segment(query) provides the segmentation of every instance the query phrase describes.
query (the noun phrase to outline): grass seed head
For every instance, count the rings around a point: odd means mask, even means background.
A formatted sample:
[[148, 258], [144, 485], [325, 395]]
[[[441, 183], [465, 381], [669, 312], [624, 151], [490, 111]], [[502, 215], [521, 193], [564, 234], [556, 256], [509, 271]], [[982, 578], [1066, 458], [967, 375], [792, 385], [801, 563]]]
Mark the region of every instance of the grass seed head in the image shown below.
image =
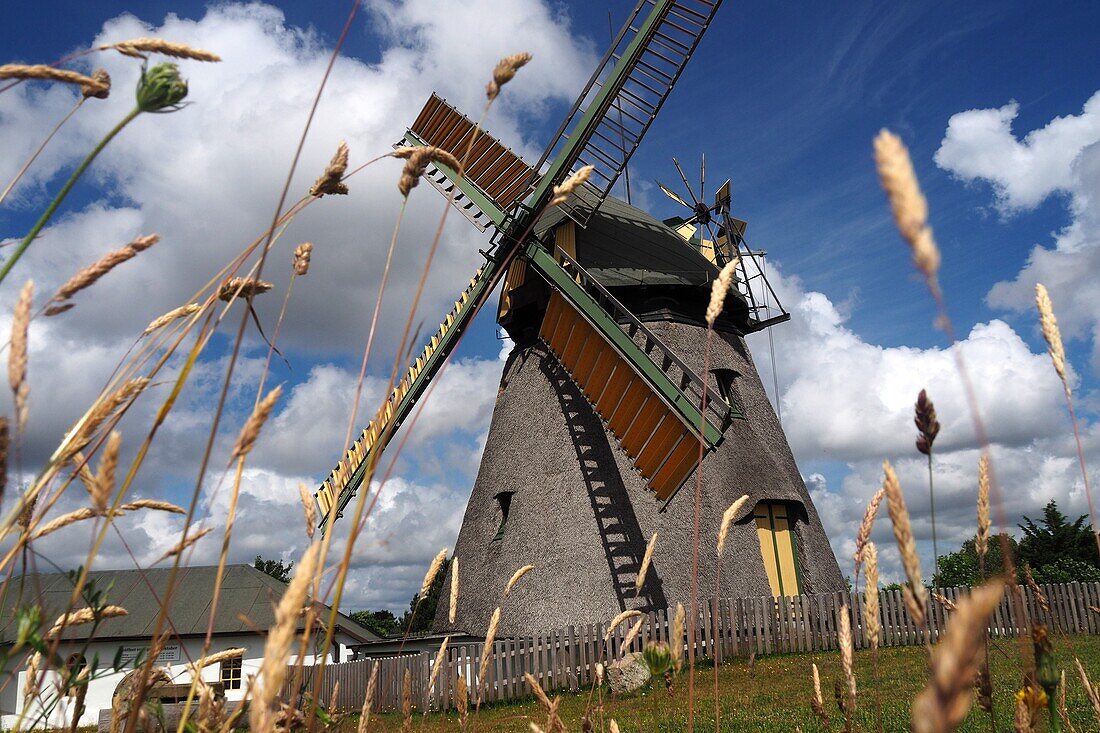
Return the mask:
[[459, 560], [457, 556], [452, 560], [451, 573], [451, 585], [449, 599], [448, 622], [454, 625], [456, 617], [459, 594]]
[[176, 514], [185, 514], [186, 512], [183, 508], [168, 502], [150, 499], [140, 499], [120, 505], [120, 510], [125, 511], [136, 511], [145, 509], [163, 511]]
[[200, 306], [196, 302], [178, 307], [160, 316], [152, 321], [141, 334], [141, 338], [155, 331], [181, 318], [191, 315], [200, 310]]
[[53, 297], [53, 301], [64, 301], [70, 298], [78, 292], [89, 287], [104, 275], [120, 264], [131, 259], [141, 252], [149, 248], [158, 242], [160, 238], [156, 233], [137, 238], [123, 247], [108, 253], [92, 264], [80, 270], [58, 289]]
[[83, 507], [59, 516], [37, 529], [31, 537], [36, 540], [48, 535], [74, 523], [98, 516], [97, 512], [90, 508]]
[[1042, 283], [1037, 283], [1035, 287], [1037, 308], [1040, 316], [1040, 323], [1043, 335], [1048, 345], [1048, 351], [1054, 367], [1060, 378], [1067, 393], [1071, 392], [1066, 375], [1066, 361], [1065, 352], [1059, 328], [1048, 291]]
[[98, 91], [109, 90], [109, 81], [106, 88], [102, 82], [94, 77], [63, 69], [59, 69], [46, 65], [0, 64], [0, 79], [56, 81], [76, 85], [83, 88]]
[[898, 230], [910, 245], [915, 266], [930, 280], [936, 278], [940, 264], [940, 254], [927, 223], [928, 215], [927, 201], [922, 193], [907, 149], [897, 136], [885, 129], [874, 139], [874, 155], [880, 179], [889, 200]]
[[263, 426], [271, 414], [276, 403], [281, 395], [282, 388], [280, 384], [271, 390], [255, 407], [253, 412], [242, 428], [232, 453], [232, 458], [243, 458], [252, 450]]
[[111, 78], [108, 72], [102, 68], [96, 68], [90, 76], [97, 83], [93, 85], [81, 84], [81, 92], [84, 99], [92, 98], [105, 99], [109, 97], [111, 84]]
[[293, 270], [296, 275], [302, 276], [307, 274], [310, 266], [313, 243], [305, 242], [299, 245], [295, 250], [293, 254]]
[[710, 299], [706, 310], [705, 317], [709, 327], [713, 327], [714, 323], [723, 310], [725, 301], [731, 287], [737, 266], [739, 262], [739, 257], [735, 257], [721, 269], [717, 278], [713, 281]]
[[682, 665], [683, 657], [685, 618], [684, 606], [681, 603], [677, 603], [670, 636], [670, 651], [672, 655], [673, 665], [678, 673]]
[[854, 557], [856, 574], [858, 574], [861, 563], [864, 557], [863, 550], [868, 543], [873, 529], [873, 525], [886, 492], [885, 487], [881, 487], [873, 496], [866, 509], [856, 536]]
[[884, 461], [884, 486], [889, 512], [895, 536], [908, 582], [903, 588], [903, 598], [910, 614], [918, 625], [924, 627], [927, 622], [927, 603], [926, 592], [923, 585], [920, 563], [909, 515], [901, 488], [895, 472], [889, 461]]
[[748, 495], [743, 495], [732, 503], [724, 512], [721, 520], [717, 543], [717, 556], [721, 557], [730, 527], [743, 506], [749, 499]]
[[371, 668], [371, 672], [369, 678], [359, 721], [357, 727], [357, 733], [367, 733], [370, 716], [372, 710], [380, 665], [380, 662], [373, 662]]
[[989, 462], [988, 454], [983, 453], [979, 460], [979, 483], [977, 505], [978, 528], [975, 543], [975, 549], [980, 559], [984, 564], [984, 559], [988, 551], [988, 544], [991, 530], [990, 507], [990, 485]]
[[569, 195], [588, 180], [591, 174], [595, 169], [595, 165], [586, 165], [581, 168], [563, 181], [559, 186], [553, 186], [552, 197], [547, 206], [551, 207], [565, 203]]
[[877, 648], [881, 631], [881, 625], [879, 613], [880, 606], [877, 549], [873, 542], [868, 542], [863, 550], [865, 569], [865, 582], [863, 612], [864, 622], [872, 649]]
[[393, 155], [397, 158], [406, 160], [398, 185], [399, 192], [405, 197], [416, 187], [429, 164], [441, 164], [450, 168], [459, 176], [463, 175], [462, 165], [454, 155], [447, 151], [433, 146], [417, 146], [415, 147], [402, 147], [395, 150]]
[[304, 483], [299, 483], [299, 488], [300, 500], [302, 504], [305, 518], [307, 536], [312, 540], [317, 524], [317, 509], [315, 500], [309, 490]]
[[273, 287], [272, 283], [254, 278], [232, 277], [223, 282], [219, 289], [218, 298], [223, 301], [228, 302], [232, 301], [235, 296], [248, 300], [257, 295], [270, 291]]
[[486, 94], [489, 101], [494, 100], [499, 94], [502, 86], [514, 78], [517, 71], [529, 62], [534, 57], [526, 51], [503, 57], [494, 68], [492, 80], [486, 85]]
[[8, 366], [9, 384], [14, 397], [17, 431], [21, 432], [25, 426], [28, 414], [27, 408], [28, 404], [29, 386], [27, 379], [28, 349], [28, 335], [34, 289], [33, 280], [27, 280], [20, 292], [13, 314]]
[[433, 559], [424, 578], [419, 594], [421, 597], [425, 597], [430, 589], [449, 552], [447, 548], [443, 548]]
[[926, 455], [931, 454], [933, 444], [940, 428], [933, 402], [928, 397], [925, 389], [921, 389], [915, 404], [915, 416], [914, 421], [918, 431], [916, 446], [919, 452]]
[[641, 589], [644, 585], [647, 573], [650, 566], [658, 535], [655, 531], [648, 542], [637, 574], [635, 583], [636, 587], [636, 595], [640, 594]]
[[641, 616], [641, 612], [635, 609], [631, 609], [622, 612], [615, 616], [608, 625], [604, 638], [605, 643], [609, 641], [617, 628], [621, 624], [629, 619]]
[[218, 62], [222, 59], [217, 55], [206, 50], [192, 47], [182, 43], [173, 42], [162, 39], [142, 37], [100, 46], [97, 50], [115, 50], [124, 55], [132, 57], [145, 59], [147, 53], [155, 53], [171, 57], [206, 62]]
[[159, 558], [157, 562], [173, 557], [183, 552], [192, 546], [204, 537], [214, 531], [214, 527], [208, 527], [199, 530], [184, 538], [172, 548]]
[[336, 152], [321, 175], [314, 183], [309, 192], [311, 196], [318, 197], [326, 195], [347, 195], [348, 187], [342, 181], [348, 165], [349, 149], [345, 141], [341, 141]]
[[535, 569], [535, 566], [529, 564], [518, 569], [511, 577], [507, 583], [504, 590], [504, 594], [506, 597], [515, 586], [526, 574]]

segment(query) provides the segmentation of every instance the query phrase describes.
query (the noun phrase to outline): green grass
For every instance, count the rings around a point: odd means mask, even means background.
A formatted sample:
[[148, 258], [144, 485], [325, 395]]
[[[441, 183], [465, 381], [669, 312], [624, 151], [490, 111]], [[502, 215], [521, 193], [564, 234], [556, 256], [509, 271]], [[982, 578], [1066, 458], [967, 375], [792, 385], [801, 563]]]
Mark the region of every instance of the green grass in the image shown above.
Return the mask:
[[[719, 666], [719, 694], [721, 709], [721, 730], [794, 731], [796, 726], [807, 732], [824, 730], [808, 706], [811, 689], [811, 662], [819, 664], [823, 693], [835, 731], [843, 721], [833, 698], [834, 681], [842, 679], [839, 655], [835, 652], [761, 657], [751, 666], [743, 659]], [[605, 689], [602, 715], [616, 720], [623, 731], [682, 731], [687, 729], [687, 672], [677, 675], [671, 695], [660, 682], [638, 694], [613, 700]], [[926, 674], [926, 655], [920, 647], [898, 647], [879, 650], [879, 692], [885, 731], [909, 730], [909, 702], [923, 686]], [[1079, 657], [1089, 672], [1100, 677], [1100, 636], [1054, 636], [1057, 660], [1067, 675], [1067, 707], [1072, 721], [1079, 730], [1095, 730], [1097, 724], [1073, 665], [1073, 656]], [[995, 639], [990, 652], [998, 730], [1012, 730], [1013, 694], [1020, 686], [1025, 662], [1030, 656], [1030, 642], [1024, 649], [1016, 639]], [[515, 703], [484, 706], [476, 717], [471, 706], [471, 727], [477, 733], [529, 731], [528, 722], [545, 723], [545, 712], [533, 699]], [[855, 659], [859, 694], [855, 724], [856, 730], [875, 731], [875, 687], [872, 680], [872, 659], [869, 652], [858, 652]], [[713, 667], [700, 665], [696, 671], [695, 728], [702, 732], [715, 729]], [[588, 703], [588, 694], [562, 692], [560, 714], [568, 731], [579, 731]], [[455, 711], [425, 715], [414, 713], [413, 730], [427, 733], [458, 730]], [[372, 718], [370, 731], [399, 731], [402, 720], [399, 713], [386, 713]], [[961, 731], [990, 731], [989, 715], [975, 708], [961, 727]], [[593, 726], [600, 730], [599, 711], [592, 711]], [[593, 697], [592, 709], [598, 706], [597, 697]]]

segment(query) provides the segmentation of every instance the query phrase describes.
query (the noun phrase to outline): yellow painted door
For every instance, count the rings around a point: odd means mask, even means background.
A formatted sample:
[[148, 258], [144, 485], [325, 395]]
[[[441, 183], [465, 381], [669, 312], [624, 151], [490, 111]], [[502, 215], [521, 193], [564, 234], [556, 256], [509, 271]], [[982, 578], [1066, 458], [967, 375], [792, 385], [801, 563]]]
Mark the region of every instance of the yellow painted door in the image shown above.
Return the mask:
[[800, 594], [795, 538], [792, 531], [787, 504], [780, 502], [759, 502], [754, 513], [763, 561], [773, 596], [791, 596]]

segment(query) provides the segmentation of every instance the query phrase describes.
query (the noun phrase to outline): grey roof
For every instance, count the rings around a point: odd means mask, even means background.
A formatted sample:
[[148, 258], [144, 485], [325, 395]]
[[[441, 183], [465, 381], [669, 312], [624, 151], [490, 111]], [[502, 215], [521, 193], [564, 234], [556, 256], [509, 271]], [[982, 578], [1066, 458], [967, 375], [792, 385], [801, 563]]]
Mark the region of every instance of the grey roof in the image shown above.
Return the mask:
[[[106, 597], [108, 602], [126, 608], [128, 615], [103, 621], [95, 635], [96, 639], [113, 638], [148, 638], [154, 631], [170, 573], [169, 567], [144, 570], [117, 570], [93, 571], [88, 576], [97, 589], [111, 588]], [[226, 567], [213, 628], [214, 634], [236, 634], [267, 631], [274, 623], [274, 607], [287, 588], [286, 584], [248, 565], [231, 565]], [[176, 636], [202, 635], [206, 633], [217, 570], [216, 565], [180, 568], [168, 615]], [[4, 619], [0, 619], [0, 644], [12, 641], [15, 633], [14, 610], [17, 606], [40, 603], [45, 624], [52, 623], [68, 606], [73, 586], [68, 575], [61, 573], [26, 576], [22, 585], [19, 578], [10, 581]], [[357, 624], [344, 614], [338, 614], [338, 627], [361, 641], [377, 640], [377, 635]], [[66, 639], [86, 639], [91, 625], [71, 627], [65, 634]], [[21, 584], [24, 589], [21, 601], [17, 592]]]
[[[610, 196], [592, 217], [585, 228], [578, 227], [576, 233], [576, 260], [606, 287], [645, 285], [671, 285], [708, 286], [719, 273], [715, 266], [667, 225], [647, 213]], [[557, 208], [550, 211], [539, 220], [539, 234], [554, 228], [565, 219], [565, 214]]]

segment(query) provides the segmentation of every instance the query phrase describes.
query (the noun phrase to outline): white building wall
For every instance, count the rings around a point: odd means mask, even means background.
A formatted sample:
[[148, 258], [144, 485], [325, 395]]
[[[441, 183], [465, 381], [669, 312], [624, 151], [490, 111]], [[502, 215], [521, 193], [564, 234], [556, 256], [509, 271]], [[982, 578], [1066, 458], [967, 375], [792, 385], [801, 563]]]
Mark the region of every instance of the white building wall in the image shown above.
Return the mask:
[[[84, 653], [89, 663], [95, 654], [99, 656], [97, 678], [89, 683], [80, 725], [98, 724], [100, 709], [110, 709], [114, 691], [125, 675], [135, 667], [130, 663], [121, 672], [104, 674], [103, 669], [109, 670], [119, 646], [142, 646], [133, 641], [93, 641]], [[42, 681], [40, 696], [32, 701], [21, 723], [23, 729], [46, 726], [59, 728], [70, 725], [75, 701], [66, 699], [56, 702], [56, 686], [60, 676], [55, 672], [49, 672]], [[227, 701], [233, 702], [242, 699], [250, 677], [258, 674], [262, 661], [265, 638], [256, 634], [221, 636], [214, 638], [210, 654], [237, 646], [245, 648], [242, 665], [242, 684], [240, 689], [224, 691]], [[17, 655], [4, 670], [5, 683], [0, 694], [0, 728], [12, 729], [23, 710], [23, 691], [27, 680], [26, 655]], [[175, 684], [185, 684], [191, 681], [185, 665], [201, 656], [203, 639], [199, 637], [179, 642], [179, 662], [161, 664], [169, 669]], [[339, 645], [339, 661], [350, 661], [353, 655], [348, 646], [359, 641], [343, 633], [337, 633], [333, 642]], [[209, 682], [219, 682], [221, 665], [213, 664], [202, 671], [203, 679]], [[68, 645], [58, 650], [62, 659], [82, 648], [78, 645]], [[303, 664], [312, 665], [317, 661], [316, 655], [306, 655]], [[43, 710], [52, 705], [50, 716], [44, 716]], [[292, 654], [289, 663], [295, 664], [298, 656]], [[331, 652], [327, 657], [330, 664], [333, 660]]]

